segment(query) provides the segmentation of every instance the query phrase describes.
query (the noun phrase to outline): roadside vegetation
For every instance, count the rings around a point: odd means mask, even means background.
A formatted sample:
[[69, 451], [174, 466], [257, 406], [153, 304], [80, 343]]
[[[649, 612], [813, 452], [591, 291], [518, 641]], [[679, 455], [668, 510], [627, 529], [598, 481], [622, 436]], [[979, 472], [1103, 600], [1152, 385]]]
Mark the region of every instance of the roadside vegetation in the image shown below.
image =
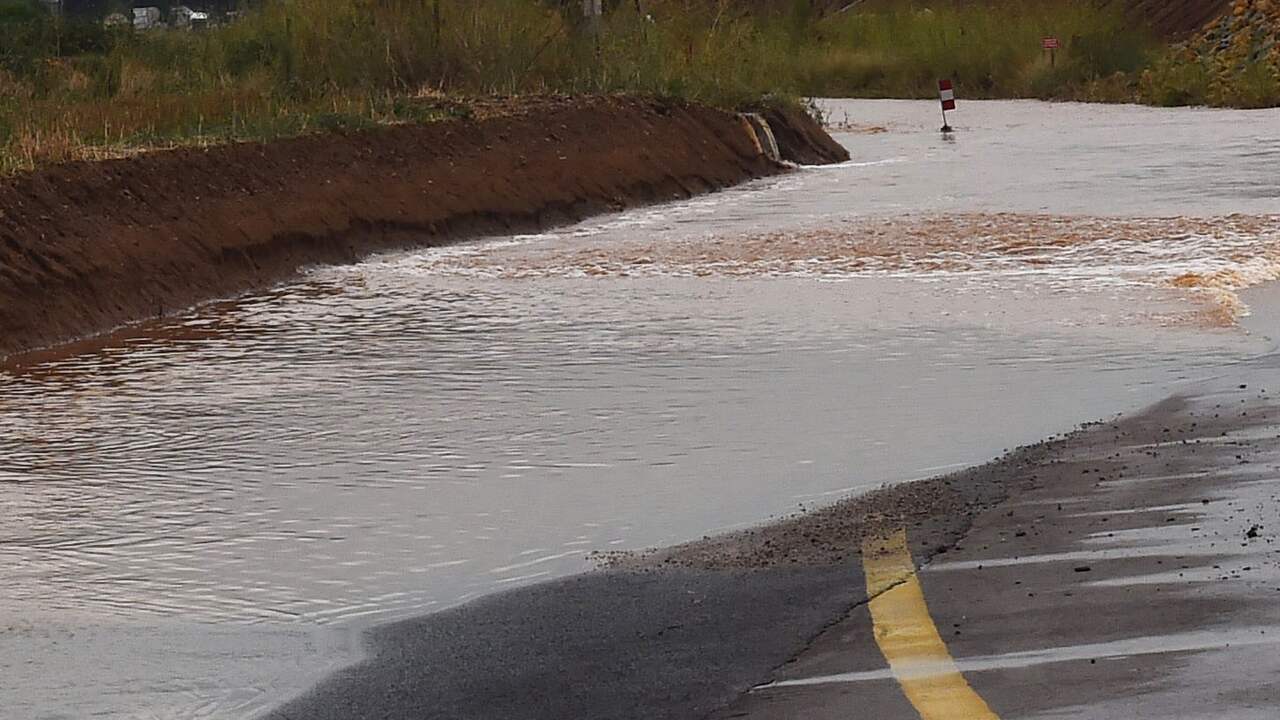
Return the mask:
[[1187, 41], [1163, 54], [1142, 75], [1144, 99], [1155, 104], [1168, 105], [1201, 104], [1253, 108], [1280, 106], [1280, 0], [1236, 0], [1228, 12]]
[[[801, 86], [815, 94], [884, 97], [934, 97], [938, 78], [952, 78], [965, 98], [1082, 97], [1105, 100], [1133, 98], [1134, 76], [1159, 49], [1159, 43], [1151, 34], [1134, 30], [1117, 5], [1102, 7], [1086, 2], [1010, 2], [943, 4], [924, 9], [901, 3], [862, 4], [858, 11], [829, 16], [816, 25], [818, 38], [801, 67]], [[1062, 47], [1051, 54], [1042, 48], [1042, 38], [1057, 37]]]
[[[473, 112], [465, 97], [541, 93], [641, 93], [681, 97], [727, 107], [806, 96], [932, 97], [938, 77], [953, 78], [963, 97], [1030, 97], [1181, 104], [1204, 103], [1257, 106], [1280, 103], [1274, 64], [1248, 56], [1228, 64], [1188, 45], [1171, 49], [1108, 5], [1057, 0], [1039, 2], [911, 3], [870, 0], [842, 13], [810, 0], [606, 0], [606, 16], [595, 26], [583, 20], [579, 0], [261, 0], [235, 21], [201, 30], [106, 28], [98, 17], [53, 17], [38, 0], [0, 0], [0, 173], [65, 160], [119, 155], [150, 147], [281, 137], [319, 130], [357, 129], [381, 123], [425, 121]], [[1039, 41], [1052, 34], [1063, 46], [1051, 60]]]

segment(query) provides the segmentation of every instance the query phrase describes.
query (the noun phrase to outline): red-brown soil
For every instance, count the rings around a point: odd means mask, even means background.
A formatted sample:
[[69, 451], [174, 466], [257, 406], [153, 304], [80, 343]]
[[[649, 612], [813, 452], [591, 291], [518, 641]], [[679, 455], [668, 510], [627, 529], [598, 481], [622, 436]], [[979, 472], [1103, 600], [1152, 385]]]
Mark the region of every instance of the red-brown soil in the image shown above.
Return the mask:
[[[480, 119], [388, 127], [351, 135], [314, 135], [284, 141], [158, 152], [120, 160], [66, 164], [9, 179], [0, 184], [0, 357], [65, 342], [281, 281], [309, 264], [350, 262], [375, 251], [403, 246], [438, 244], [470, 235], [542, 227], [628, 206], [690, 196], [785, 170], [762, 155], [743, 121], [731, 113], [672, 101], [596, 97], [579, 99], [543, 99], [486, 107]], [[847, 155], [801, 112], [773, 117], [785, 155], [813, 162], [847, 159]]]
[[838, 143], [818, 124], [798, 108], [768, 107], [759, 112], [769, 124], [784, 160], [800, 164], [824, 164], [848, 159], [848, 152]]

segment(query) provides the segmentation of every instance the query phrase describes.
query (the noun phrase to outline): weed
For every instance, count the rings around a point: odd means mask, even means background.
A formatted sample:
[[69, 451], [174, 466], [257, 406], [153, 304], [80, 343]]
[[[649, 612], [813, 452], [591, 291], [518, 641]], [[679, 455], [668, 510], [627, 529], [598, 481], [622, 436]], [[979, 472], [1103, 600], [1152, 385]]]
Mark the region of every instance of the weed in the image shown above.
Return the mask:
[[[810, 0], [776, 1], [771, 11], [741, 0], [610, 0], [598, 33], [589, 30], [569, 0], [263, 0], [240, 20], [203, 31], [119, 31], [50, 16], [39, 0], [0, 0], [0, 172], [81, 157], [126, 154], [143, 148], [282, 137], [309, 132], [350, 131], [385, 123], [424, 122], [468, 115], [466, 96], [541, 93], [634, 93], [680, 97], [731, 108], [807, 96], [934, 97], [938, 78], [952, 78], [964, 97], [1030, 97], [1144, 101], [1160, 104], [1216, 103], [1255, 106], [1280, 102], [1275, 65], [1247, 59], [1210, 63], [1165, 50], [1150, 35], [1134, 31], [1113, 3], [994, 0], [976, 2], [869, 0], [844, 13], [821, 13]], [[1051, 62], [1039, 42], [1046, 35], [1058, 36], [1063, 46]]]

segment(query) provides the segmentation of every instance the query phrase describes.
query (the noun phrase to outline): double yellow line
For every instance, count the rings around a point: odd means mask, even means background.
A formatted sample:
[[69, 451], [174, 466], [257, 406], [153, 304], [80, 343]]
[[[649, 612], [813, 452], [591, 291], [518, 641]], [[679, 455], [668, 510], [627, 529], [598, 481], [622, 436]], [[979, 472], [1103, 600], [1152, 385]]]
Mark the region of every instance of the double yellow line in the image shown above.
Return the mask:
[[905, 531], [900, 530], [883, 537], [863, 542], [862, 560], [875, 639], [902, 689], [923, 720], [1000, 720], [967, 682], [955, 664], [930, 615], [909, 548]]

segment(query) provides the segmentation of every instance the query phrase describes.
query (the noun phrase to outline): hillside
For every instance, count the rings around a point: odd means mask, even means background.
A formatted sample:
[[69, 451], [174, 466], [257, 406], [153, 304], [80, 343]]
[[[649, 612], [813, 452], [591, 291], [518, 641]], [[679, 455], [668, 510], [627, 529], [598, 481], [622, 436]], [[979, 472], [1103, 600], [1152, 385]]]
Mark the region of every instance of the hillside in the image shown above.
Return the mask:
[[1113, 3], [1122, 3], [1130, 17], [1145, 23], [1162, 35], [1171, 36], [1184, 36], [1198, 31], [1207, 23], [1225, 13], [1230, 5], [1229, 0], [1107, 0]]

